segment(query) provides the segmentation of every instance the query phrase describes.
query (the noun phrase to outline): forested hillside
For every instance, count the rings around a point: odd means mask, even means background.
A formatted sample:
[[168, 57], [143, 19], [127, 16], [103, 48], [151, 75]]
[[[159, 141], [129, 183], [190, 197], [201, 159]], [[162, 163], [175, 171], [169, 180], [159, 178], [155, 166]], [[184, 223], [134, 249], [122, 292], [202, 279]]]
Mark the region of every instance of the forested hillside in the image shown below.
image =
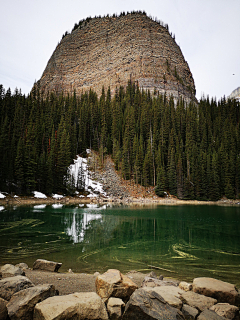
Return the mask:
[[162, 197], [166, 191], [183, 199], [217, 200], [224, 195], [229, 198], [239, 197], [240, 189], [240, 105], [236, 100], [222, 100], [218, 102], [204, 98], [197, 104], [191, 103], [187, 107], [182, 99], [175, 106], [173, 100], [160, 95], [151, 96], [148, 92], [141, 92], [136, 85], [129, 83], [125, 92], [122, 88], [111, 99], [110, 90], [106, 89], [98, 100], [97, 94], [91, 91], [78, 97], [74, 94], [68, 96], [49, 94], [46, 99], [42, 98], [36, 87], [27, 98], [16, 90], [13, 94], [0, 85], [0, 191], [28, 194], [35, 189], [50, 195], [53, 192], [67, 192], [66, 176], [68, 167], [78, 153], [84, 155], [87, 148], [98, 151], [102, 162], [107, 154], [112, 155], [116, 167], [125, 179], [131, 179], [145, 186], [151, 185], [156, 186], [156, 193]]

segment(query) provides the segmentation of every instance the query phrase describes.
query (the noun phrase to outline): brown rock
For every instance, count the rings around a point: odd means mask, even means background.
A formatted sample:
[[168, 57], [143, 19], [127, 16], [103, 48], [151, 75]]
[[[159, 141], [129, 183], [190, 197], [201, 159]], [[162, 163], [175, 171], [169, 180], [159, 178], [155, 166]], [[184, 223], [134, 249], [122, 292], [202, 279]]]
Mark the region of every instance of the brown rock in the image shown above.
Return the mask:
[[163, 94], [171, 95], [175, 98], [182, 96], [187, 100], [195, 96], [195, 87], [193, 78], [188, 65], [183, 56], [181, 50], [166, 28], [145, 15], [140, 13], [117, 17], [94, 18], [87, 23], [83, 23], [82, 27], [75, 30], [63, 38], [56, 48], [51, 57], [41, 78], [38, 83], [41, 90], [45, 93], [53, 91], [58, 93], [63, 91], [65, 94], [74, 92], [78, 95], [91, 89], [101, 95], [103, 85], [106, 91], [109, 86], [112, 94], [121, 86], [126, 87], [129, 79], [139, 84], [140, 89], [150, 90], [153, 94], [155, 90]]
[[209, 309], [215, 312], [219, 315], [225, 318], [230, 319], [235, 319], [236, 317], [239, 313], [239, 308], [235, 306], [231, 305], [227, 303], [218, 303]]
[[122, 313], [123, 307], [124, 309], [125, 304], [122, 300], [122, 299], [110, 297], [107, 304], [107, 308], [110, 320], [116, 320], [121, 319]]
[[136, 284], [130, 279], [126, 276], [122, 275], [119, 270], [113, 269], [109, 269], [108, 271], [103, 274], [98, 276], [96, 279], [96, 291], [98, 295], [102, 298], [105, 303], [109, 297], [115, 297], [123, 299], [123, 301], [127, 301], [133, 292], [138, 288]]
[[39, 259], [34, 262], [33, 267], [34, 270], [42, 270], [54, 272], [57, 272], [62, 265], [62, 263], [55, 262], [42, 259]]
[[57, 296], [49, 298], [39, 303], [35, 306], [33, 320], [65, 320], [69, 319], [88, 320], [108, 320], [108, 317], [105, 305], [99, 296], [94, 292], [82, 292], [80, 293], [76, 293], [64, 296]]
[[193, 291], [197, 293], [217, 299], [218, 302], [224, 302], [229, 303], [233, 305], [237, 303], [236, 302], [238, 298], [238, 292], [233, 284], [228, 283], [223, 281], [212, 278], [208, 278], [202, 277], [204, 278], [195, 278], [193, 281]]
[[1, 298], [0, 299], [0, 320], [6, 320], [8, 315], [8, 311], [6, 305], [7, 305], [7, 301]]
[[32, 287], [34, 286], [32, 282], [26, 277], [24, 276], [16, 276], [14, 277], [5, 278], [1, 280], [0, 281], [0, 297], [8, 301], [10, 300], [11, 296], [15, 293], [30, 287]]
[[47, 298], [55, 295], [55, 288], [53, 285], [45, 284], [44, 285], [40, 285], [28, 288], [20, 291], [14, 294], [7, 305], [8, 313], [11, 320], [22, 320], [20, 319], [28, 320], [32, 320], [34, 308], [36, 304], [46, 299]]
[[192, 307], [196, 308], [200, 311], [202, 311], [205, 309], [209, 308], [218, 302], [216, 301], [218, 300], [195, 293], [191, 291], [187, 291], [189, 292], [184, 292], [181, 297], [181, 300]]
[[25, 272], [20, 268], [16, 266], [10, 264], [6, 264], [0, 268], [0, 271], [3, 278], [20, 275], [24, 276], [25, 274]]

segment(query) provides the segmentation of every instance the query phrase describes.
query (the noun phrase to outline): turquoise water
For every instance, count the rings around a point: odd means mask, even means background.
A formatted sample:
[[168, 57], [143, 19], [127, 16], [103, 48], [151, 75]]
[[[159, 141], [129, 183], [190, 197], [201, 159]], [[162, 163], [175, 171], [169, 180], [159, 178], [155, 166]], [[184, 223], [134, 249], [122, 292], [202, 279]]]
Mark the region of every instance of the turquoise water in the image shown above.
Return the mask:
[[193, 277], [202, 276], [213, 277], [233, 283], [240, 287], [240, 207], [202, 206], [166, 206], [144, 207], [132, 207], [122, 206], [112, 207], [106, 206], [98, 207], [94, 205], [66, 206], [48, 206], [40, 205], [36, 206], [6, 208], [0, 211], [0, 264], [26, 262], [31, 268], [34, 261], [39, 258], [57, 261], [64, 263], [59, 271], [66, 271], [70, 268], [75, 272], [81, 272], [92, 273], [96, 271], [103, 272], [110, 268], [117, 268], [124, 273], [131, 270], [147, 272], [154, 267], [157, 274], [174, 277], [183, 280], [192, 281]]

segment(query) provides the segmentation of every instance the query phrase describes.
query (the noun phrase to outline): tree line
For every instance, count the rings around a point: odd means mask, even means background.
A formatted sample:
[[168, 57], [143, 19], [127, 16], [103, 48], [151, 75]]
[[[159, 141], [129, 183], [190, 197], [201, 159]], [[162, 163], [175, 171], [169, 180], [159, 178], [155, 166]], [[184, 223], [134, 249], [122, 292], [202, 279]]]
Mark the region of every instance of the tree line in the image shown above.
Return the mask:
[[55, 192], [64, 193], [68, 191], [67, 180], [67, 169], [77, 154], [85, 156], [87, 147], [96, 150], [103, 164], [106, 155], [111, 155], [117, 169], [125, 179], [131, 179], [144, 186], [155, 186], [156, 195], [163, 196], [168, 192], [182, 199], [217, 200], [224, 196], [228, 198], [238, 198], [240, 191], [240, 112], [239, 101], [223, 98], [219, 101], [203, 97], [198, 103], [192, 102], [187, 105], [182, 98], [175, 104], [172, 97], [158, 94], [154, 95], [139, 89], [138, 85], [129, 81], [126, 91], [122, 86], [111, 98], [110, 89], [103, 89], [100, 98], [93, 90], [78, 96], [74, 93], [66, 96], [49, 93], [44, 99], [36, 84], [28, 96], [23, 95], [16, 89], [14, 93], [0, 85], [0, 191], [13, 192], [20, 194], [30, 194], [34, 189], [49, 194]]

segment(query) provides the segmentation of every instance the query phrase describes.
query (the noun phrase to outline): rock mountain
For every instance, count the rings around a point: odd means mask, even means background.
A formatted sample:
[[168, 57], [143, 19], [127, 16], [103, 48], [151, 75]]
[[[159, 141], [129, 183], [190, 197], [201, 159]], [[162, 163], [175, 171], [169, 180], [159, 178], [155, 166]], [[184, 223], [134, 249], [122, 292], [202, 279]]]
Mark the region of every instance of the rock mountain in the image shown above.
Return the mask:
[[74, 89], [78, 95], [91, 89], [100, 95], [103, 87], [110, 88], [112, 96], [120, 86], [126, 87], [129, 80], [138, 84], [140, 88], [147, 90], [153, 93], [158, 91], [163, 94], [173, 95], [176, 100], [180, 95], [189, 100], [195, 97], [195, 87], [193, 78], [187, 62], [184, 58], [180, 48], [175, 41], [174, 37], [169, 33], [167, 25], [153, 20], [144, 13], [139, 12], [118, 16], [88, 19], [75, 28], [70, 34], [66, 34], [56, 48], [48, 62], [41, 78], [38, 82], [39, 87], [45, 94], [49, 91], [68, 93], [73, 93]]

